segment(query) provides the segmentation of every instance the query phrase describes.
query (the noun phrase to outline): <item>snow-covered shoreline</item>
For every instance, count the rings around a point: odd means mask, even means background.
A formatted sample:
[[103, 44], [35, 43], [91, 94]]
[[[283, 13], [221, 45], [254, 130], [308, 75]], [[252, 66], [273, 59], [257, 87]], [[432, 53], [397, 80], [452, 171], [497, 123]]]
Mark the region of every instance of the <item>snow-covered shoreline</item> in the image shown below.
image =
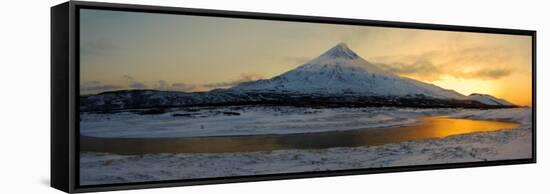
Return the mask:
[[148, 138], [179, 137], [232, 136], [305, 133], [335, 131], [340, 131], [408, 125], [421, 122], [415, 118], [421, 116], [444, 115], [456, 113], [463, 109], [428, 109], [383, 107], [379, 108], [324, 108], [288, 107], [240, 106], [216, 107], [198, 109], [182, 109], [156, 115], [141, 115], [129, 112], [113, 113], [109, 114], [81, 113], [80, 131], [82, 135], [94, 137]]
[[444, 138], [406, 142], [376, 146], [346, 147], [323, 149], [301, 150], [285, 150], [254, 152], [211, 154], [170, 154], [120, 155], [104, 153], [80, 153], [80, 179], [82, 185], [185, 179], [232, 176], [266, 174], [352, 169], [449, 163], [530, 158], [532, 148], [531, 109], [527, 108], [511, 109], [477, 110], [466, 110], [451, 113], [449, 117], [491, 120], [513, 121], [521, 124], [519, 128], [492, 132], [482, 132], [452, 136]]
[[471, 119], [488, 120], [507, 121], [516, 122], [524, 126], [530, 126], [532, 119], [532, 108], [509, 108], [507, 109], [490, 109], [486, 110], [476, 109], [465, 109], [461, 111], [449, 115], [449, 117], [454, 118], [464, 118]]

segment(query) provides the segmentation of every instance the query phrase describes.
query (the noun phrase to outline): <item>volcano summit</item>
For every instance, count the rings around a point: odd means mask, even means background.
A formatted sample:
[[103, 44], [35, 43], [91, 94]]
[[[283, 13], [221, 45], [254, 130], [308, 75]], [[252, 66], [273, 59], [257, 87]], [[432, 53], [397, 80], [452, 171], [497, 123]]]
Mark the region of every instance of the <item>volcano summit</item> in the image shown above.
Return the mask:
[[264, 104], [273, 105], [320, 106], [387, 106], [410, 107], [452, 107], [475, 108], [491, 108], [516, 107], [512, 103], [484, 94], [475, 94], [466, 96], [455, 91], [413, 79], [403, 77], [383, 70], [362, 58], [345, 44], [340, 43], [317, 57], [295, 68], [272, 78], [246, 82], [227, 89], [217, 89], [207, 92], [188, 92], [145, 90], [126, 90], [100, 93], [96, 95], [81, 96], [81, 110], [89, 111], [163, 107], [195, 106]]

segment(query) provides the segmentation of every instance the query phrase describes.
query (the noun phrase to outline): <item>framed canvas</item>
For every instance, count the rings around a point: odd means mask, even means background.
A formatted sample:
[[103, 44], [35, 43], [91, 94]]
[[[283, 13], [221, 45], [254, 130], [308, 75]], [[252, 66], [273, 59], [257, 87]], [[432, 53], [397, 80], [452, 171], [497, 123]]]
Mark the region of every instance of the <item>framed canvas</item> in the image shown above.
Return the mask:
[[317, 177], [532, 163], [536, 162], [536, 86], [536, 31], [490, 28], [258, 13], [73, 1], [52, 7], [51, 14], [51, 74], [52, 78], [51, 175], [52, 187], [68, 192], [82, 192]]

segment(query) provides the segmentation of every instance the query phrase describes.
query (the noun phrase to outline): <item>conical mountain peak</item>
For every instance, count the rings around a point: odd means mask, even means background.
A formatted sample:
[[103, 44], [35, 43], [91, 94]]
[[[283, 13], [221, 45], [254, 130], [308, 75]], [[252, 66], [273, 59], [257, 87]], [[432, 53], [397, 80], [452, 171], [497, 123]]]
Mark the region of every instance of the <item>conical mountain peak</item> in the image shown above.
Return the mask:
[[353, 51], [345, 43], [341, 43], [331, 48], [320, 56], [300, 66], [270, 79], [242, 83], [232, 88], [232, 90], [262, 92], [266, 91], [273, 92], [318, 94], [325, 95], [341, 94], [345, 93], [363, 96], [409, 96], [420, 95], [438, 98], [463, 99], [468, 98], [454, 91], [446, 90], [434, 85], [411, 79], [401, 77], [392, 73], [383, 71], [375, 65], [368, 62]]
[[384, 71], [372, 64], [365, 60], [360, 56], [352, 50], [344, 43], [340, 43], [323, 53], [318, 57], [311, 60], [306, 63], [297, 69], [309, 71], [330, 71], [335, 70], [340, 71], [344, 68], [350, 71], [362, 71], [377, 74], [382, 74], [388, 76], [396, 76]]
[[345, 43], [340, 43], [338, 44], [327, 51], [321, 55], [321, 57], [338, 58], [351, 59], [355, 59], [359, 57], [356, 53], [349, 48]]

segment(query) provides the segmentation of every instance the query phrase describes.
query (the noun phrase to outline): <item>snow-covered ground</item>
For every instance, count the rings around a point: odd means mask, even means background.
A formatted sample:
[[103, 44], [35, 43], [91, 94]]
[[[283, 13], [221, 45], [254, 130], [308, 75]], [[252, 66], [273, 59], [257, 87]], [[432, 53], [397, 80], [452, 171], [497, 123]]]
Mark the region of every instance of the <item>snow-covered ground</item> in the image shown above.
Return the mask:
[[487, 110], [471, 109], [465, 109], [449, 115], [449, 117], [454, 118], [466, 118], [471, 119], [490, 120], [511, 121], [516, 122], [522, 125], [530, 126], [532, 119], [532, 110], [529, 108], [511, 108], [507, 109], [491, 109]]
[[498, 160], [530, 158], [531, 154], [532, 133], [531, 124], [531, 108], [516, 108], [514, 109], [475, 110], [437, 110], [420, 110], [402, 111], [391, 116], [420, 115], [430, 115], [445, 114], [455, 118], [461, 118], [514, 121], [520, 123], [520, 127], [516, 129], [458, 135], [444, 138], [406, 142], [376, 146], [348, 147], [308, 150], [285, 150], [254, 152], [211, 154], [157, 154], [135, 155], [120, 155], [105, 153], [80, 153], [80, 179], [82, 185], [134, 182], [187, 179], [248, 175], [286, 173], [310, 171], [318, 171], [399, 166]]
[[420, 116], [443, 115], [457, 112], [462, 109], [423, 109], [401, 108], [323, 108], [319, 109], [292, 107], [238, 106], [232, 107], [210, 107], [198, 109], [180, 109], [157, 115], [143, 115], [127, 112], [106, 114], [88, 113], [81, 113], [80, 131], [82, 135], [97, 137], [138, 137], [142, 138], [175, 137], [222, 136], [243, 135], [279, 134], [348, 130], [375, 128], [412, 124], [420, 121], [413, 118]]

